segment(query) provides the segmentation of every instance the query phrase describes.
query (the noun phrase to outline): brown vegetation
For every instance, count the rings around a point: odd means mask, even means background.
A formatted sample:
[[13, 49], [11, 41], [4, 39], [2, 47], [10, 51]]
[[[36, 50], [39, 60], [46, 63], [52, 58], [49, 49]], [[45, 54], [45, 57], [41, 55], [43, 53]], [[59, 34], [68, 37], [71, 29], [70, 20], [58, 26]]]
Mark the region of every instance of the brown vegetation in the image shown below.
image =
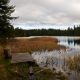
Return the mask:
[[71, 70], [75, 70], [80, 71], [80, 55], [76, 55], [73, 57], [68, 57], [70, 58], [66, 60], [67, 64]]
[[34, 38], [30, 38], [30, 41], [41, 41], [48, 42], [52, 42], [57, 43], [58, 41], [58, 39], [57, 38], [49, 37], [36, 37]]
[[23, 39], [25, 38], [21, 39], [18, 39], [10, 40], [8, 43], [7, 47], [10, 47], [13, 53], [22, 52], [26, 52], [33, 53], [31, 52], [35, 51], [47, 50], [51, 51], [49, 50], [58, 49], [64, 48], [65, 50], [66, 47], [58, 45], [57, 44], [58, 40], [56, 38], [46, 37], [37, 37], [35, 38], [27, 38]]

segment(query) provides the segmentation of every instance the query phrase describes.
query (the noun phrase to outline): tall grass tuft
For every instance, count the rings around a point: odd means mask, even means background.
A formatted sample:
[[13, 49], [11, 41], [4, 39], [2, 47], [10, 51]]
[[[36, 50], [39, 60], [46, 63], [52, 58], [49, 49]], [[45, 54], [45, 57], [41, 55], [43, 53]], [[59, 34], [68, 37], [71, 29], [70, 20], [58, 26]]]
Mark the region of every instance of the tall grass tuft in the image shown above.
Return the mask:
[[75, 70], [80, 71], [80, 55], [76, 55], [73, 57], [68, 57], [70, 58], [66, 60], [67, 64], [71, 70]]
[[34, 38], [30, 38], [30, 41], [42, 41], [46, 42], [44, 41], [48, 42], [52, 42], [57, 43], [58, 41], [58, 39], [57, 38], [49, 37], [36, 37]]
[[49, 50], [58, 49], [64, 48], [65, 49], [67, 48], [65, 46], [61, 46], [57, 44], [58, 40], [56, 38], [48, 37], [37, 37], [35, 38], [29, 38], [25, 39], [27, 38], [23, 39], [16, 39], [9, 42], [10, 46], [11, 49], [13, 53], [18, 52], [26, 52], [33, 53], [31, 52], [35, 51], [47, 50], [51, 51]]

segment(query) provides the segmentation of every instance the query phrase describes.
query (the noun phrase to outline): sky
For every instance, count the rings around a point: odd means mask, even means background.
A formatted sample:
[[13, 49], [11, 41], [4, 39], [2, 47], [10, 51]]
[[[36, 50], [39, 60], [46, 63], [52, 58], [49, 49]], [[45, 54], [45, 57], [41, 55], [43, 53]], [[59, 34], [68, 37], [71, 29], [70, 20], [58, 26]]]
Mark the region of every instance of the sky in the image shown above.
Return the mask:
[[50, 28], [53, 29], [51, 28], [56, 29], [67, 29], [69, 27], [73, 27], [75, 25], [79, 25], [80, 23], [80, 0], [11, 0], [10, 3], [10, 5], [14, 5], [15, 7], [15, 12], [11, 14], [13, 15], [11, 16], [15, 16], [19, 17], [18, 19], [12, 22], [12, 23], [14, 26], [15, 27], [19, 27], [23, 29], [43, 29], [41, 28], [48, 29]]

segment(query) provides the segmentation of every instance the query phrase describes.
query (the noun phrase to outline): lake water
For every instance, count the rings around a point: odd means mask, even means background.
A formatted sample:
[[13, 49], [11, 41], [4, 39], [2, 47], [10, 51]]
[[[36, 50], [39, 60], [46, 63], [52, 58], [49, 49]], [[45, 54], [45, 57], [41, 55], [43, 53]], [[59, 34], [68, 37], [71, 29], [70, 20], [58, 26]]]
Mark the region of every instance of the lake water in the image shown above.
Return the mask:
[[80, 37], [69, 37], [61, 36], [63, 37], [55, 36], [58, 40], [59, 41], [58, 44], [67, 46], [73, 48], [77, 48], [78, 49], [79, 48], [80, 50]]
[[[58, 42], [59, 40], [58, 44], [60, 45], [64, 45], [68, 48], [65, 50], [61, 50], [63, 49], [59, 50], [47, 51], [48, 50], [44, 51], [40, 51], [42, 52], [37, 51], [32, 53], [32, 57], [36, 60], [37, 63], [40, 67], [46, 69], [44, 68], [49, 69], [51, 69], [54, 73], [53, 69], [55, 68], [57, 73], [59, 71], [60, 71], [66, 74], [66, 72], [70, 72], [72, 74], [68, 75], [67, 75], [69, 80], [80, 80], [80, 71], [76, 71], [79, 69], [80, 69], [80, 62], [79, 64], [78, 61], [74, 64], [73, 64], [70, 62], [72, 60], [73, 62], [74, 60], [73, 61], [74, 57], [76, 56], [80, 56], [80, 37], [69, 37], [61, 36], [63, 37], [56, 36], [54, 37], [58, 38]], [[75, 70], [71, 69], [70, 70], [70, 66], [72, 68], [72, 65], [73, 67], [76, 63], [78, 67], [79, 66], [78, 68], [75, 68]], [[67, 61], [67, 60], [70, 60], [70, 61], [68, 61], [68, 64]]]

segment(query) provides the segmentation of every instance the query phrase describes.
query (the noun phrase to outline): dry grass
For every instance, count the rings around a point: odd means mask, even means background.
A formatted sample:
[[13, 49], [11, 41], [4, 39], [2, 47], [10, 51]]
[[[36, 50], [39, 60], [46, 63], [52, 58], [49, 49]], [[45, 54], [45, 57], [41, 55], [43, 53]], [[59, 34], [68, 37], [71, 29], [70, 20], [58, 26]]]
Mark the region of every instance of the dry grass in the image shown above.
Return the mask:
[[49, 37], [36, 37], [34, 38], [30, 38], [30, 41], [41, 41], [48, 42], [52, 42], [57, 43], [58, 41], [58, 39], [57, 38]]
[[48, 41], [46, 42], [50, 41], [48, 42], [53, 42], [57, 43], [58, 41], [58, 39], [57, 38], [49, 37], [43, 36], [45, 37], [39, 37], [27, 38], [17, 38], [18, 40], [23, 41]]
[[9, 80], [7, 78], [7, 74], [5, 69], [5, 65], [3, 61], [4, 55], [1, 53], [3, 53], [3, 49], [1, 45], [0, 48], [0, 80], [6, 80], [4, 79]]
[[35, 51], [47, 50], [51, 51], [49, 50], [58, 49], [64, 48], [65, 50], [66, 47], [58, 45], [57, 44], [58, 40], [56, 38], [46, 37], [39, 37], [37, 38], [30, 38], [20, 39], [10, 40], [8, 43], [10, 44], [6, 46], [9, 47], [10, 47], [13, 53], [26, 52], [33, 53], [31, 52]]
[[80, 55], [78, 55], [74, 56], [72, 59], [72, 57], [68, 57], [70, 58], [66, 60], [67, 64], [71, 70], [75, 70], [80, 71]]
[[[6, 80], [4, 79], [8, 80], [7, 77], [7, 75], [4, 65], [0, 65], [0, 80]], [[4, 76], [3, 77], [3, 75], [4, 75]]]

